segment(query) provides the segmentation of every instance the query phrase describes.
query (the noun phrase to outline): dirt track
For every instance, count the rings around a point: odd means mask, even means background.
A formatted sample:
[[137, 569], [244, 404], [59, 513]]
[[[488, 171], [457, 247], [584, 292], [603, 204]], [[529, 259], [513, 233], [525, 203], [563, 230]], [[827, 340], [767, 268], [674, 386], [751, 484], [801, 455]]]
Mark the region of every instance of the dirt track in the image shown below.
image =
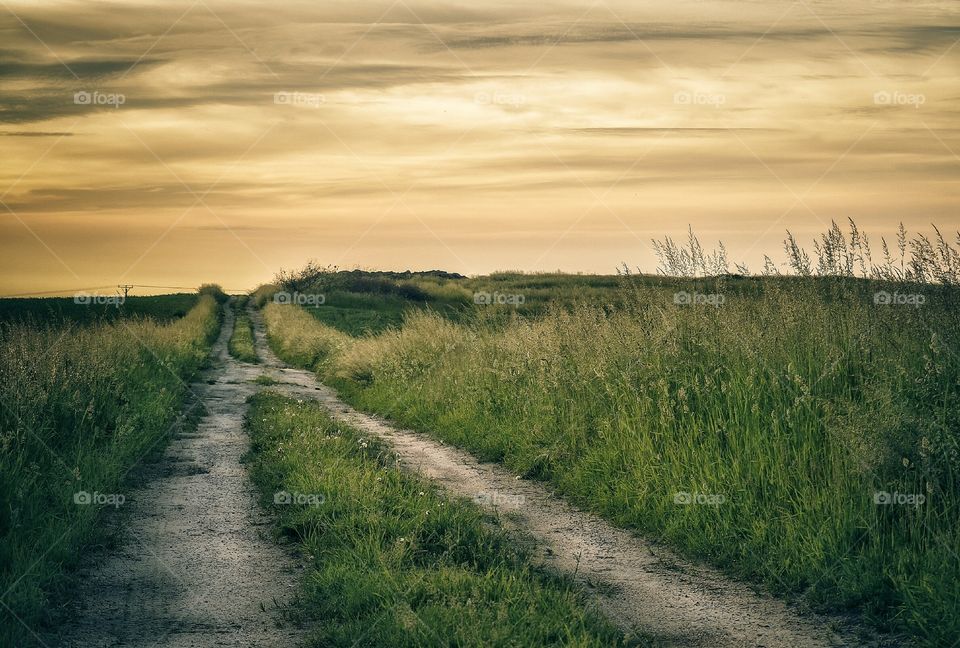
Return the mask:
[[127, 500], [118, 520], [122, 527], [120, 550], [109, 556], [91, 556], [82, 571], [82, 588], [76, 621], [58, 636], [45, 639], [46, 644], [83, 647], [128, 646], [134, 647], [289, 646], [297, 643], [302, 633], [277, 622], [299, 579], [297, 561], [269, 538], [269, 521], [264, 516], [240, 459], [250, 445], [241, 425], [246, 408], [245, 399], [259, 388], [248, 382], [261, 373], [256, 366], [236, 362], [225, 350], [234, 321], [230, 310], [212, 353], [213, 365], [190, 388], [205, 412], [195, 431], [177, 433], [159, 462], [144, 466], [143, 489], [124, 494]]
[[296, 389], [300, 398], [317, 398], [338, 419], [388, 441], [407, 467], [434, 480], [453, 493], [499, 509], [502, 522], [535, 539], [540, 559], [550, 567], [574, 574], [592, 593], [600, 610], [627, 632], [635, 630], [664, 646], [717, 648], [726, 647], [807, 648], [829, 646], [894, 646], [893, 640], [853, 638], [849, 627], [841, 620], [803, 614], [772, 597], [761, 595], [708, 567], [680, 559], [667, 550], [610, 525], [597, 516], [579, 511], [551, 494], [542, 483], [522, 481], [497, 464], [480, 463], [469, 454], [414, 432], [397, 429], [379, 418], [356, 411], [341, 401], [333, 390], [318, 383], [312, 373], [287, 367], [268, 349], [261, 313], [252, 311], [259, 353], [266, 373], [285, 384], [286, 390]]
[[114, 555], [90, 561], [84, 569], [79, 620], [47, 643], [74, 646], [291, 646], [303, 639], [302, 631], [282, 624], [280, 612], [296, 586], [299, 567], [295, 558], [273, 542], [240, 458], [249, 445], [242, 426], [246, 398], [260, 388], [250, 381], [265, 373], [281, 383], [268, 388], [297, 398], [318, 399], [337, 418], [389, 442], [406, 466], [434, 480], [450, 492], [499, 509], [503, 522], [536, 543], [539, 558], [549, 567], [570, 573], [591, 592], [599, 609], [627, 632], [636, 631], [662, 646], [804, 648], [831, 646], [894, 646], [893, 641], [854, 640], [837, 620], [802, 614], [776, 599], [758, 594], [712, 569], [680, 559], [663, 548], [614, 527], [597, 516], [574, 509], [538, 483], [519, 480], [499, 465], [480, 463], [466, 453], [416, 433], [394, 428], [378, 418], [352, 410], [309, 372], [284, 366], [268, 348], [260, 312], [251, 311], [261, 365], [243, 364], [229, 357], [225, 349], [234, 318], [229, 314], [213, 351], [214, 363], [201, 382], [190, 386], [206, 410], [195, 433], [178, 434], [159, 463], [148, 466], [144, 489], [127, 494], [122, 548]]

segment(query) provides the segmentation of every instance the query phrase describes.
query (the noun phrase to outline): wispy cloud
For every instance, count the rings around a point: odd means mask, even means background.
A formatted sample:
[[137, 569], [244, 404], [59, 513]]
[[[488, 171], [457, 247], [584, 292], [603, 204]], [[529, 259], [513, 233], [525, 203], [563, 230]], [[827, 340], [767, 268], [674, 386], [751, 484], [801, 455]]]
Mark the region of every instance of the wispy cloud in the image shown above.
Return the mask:
[[[8, 2], [0, 12], [0, 133], [3, 139], [0, 191], [18, 216], [0, 222], [0, 275], [30, 250], [34, 265], [45, 253], [21, 223], [28, 223], [72, 268], [109, 275], [112, 261], [90, 251], [104, 245], [123, 246], [134, 260], [149, 248], [142, 270], [160, 272], [174, 261], [198, 280], [212, 279], [227, 258], [242, 284], [264, 279], [261, 258], [289, 267], [310, 256], [350, 254], [344, 263], [390, 266], [418, 265], [473, 272], [538, 263], [540, 268], [611, 270], [613, 260], [649, 261], [638, 240], [695, 227], [730, 230], [729, 246], [761, 250], [777, 244], [778, 231], [763, 234], [805, 188], [827, 174], [785, 224], [800, 233], [832, 219], [855, 215], [867, 231], [883, 231], [899, 220], [956, 224], [958, 128], [956, 80], [960, 51], [960, 15], [951, 4], [855, 0], [841, 4], [709, 0], [693, 3], [577, 2], [453, 4], [423, 0], [348, 4], [141, 0], [129, 2]], [[63, 267], [56, 260], [37, 269], [37, 281], [54, 282]], [[574, 222], [590, 243], [557, 238]]]

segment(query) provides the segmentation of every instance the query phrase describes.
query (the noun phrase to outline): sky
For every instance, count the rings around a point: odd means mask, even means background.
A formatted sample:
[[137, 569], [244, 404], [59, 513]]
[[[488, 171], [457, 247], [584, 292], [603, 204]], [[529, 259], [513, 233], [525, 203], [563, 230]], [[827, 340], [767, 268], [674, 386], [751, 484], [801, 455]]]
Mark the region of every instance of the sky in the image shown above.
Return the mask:
[[683, 236], [691, 225], [706, 247], [723, 240], [731, 258], [759, 272], [765, 253], [782, 262], [782, 241], [788, 229], [806, 243], [835, 221], [853, 220], [877, 242], [903, 222], [911, 231], [958, 230], [960, 2], [823, 1], [603, 0], [581, 2], [291, 1], [258, 2], [205, 0], [0, 2], [0, 295], [126, 284], [188, 287], [214, 281], [231, 290], [247, 290], [311, 259], [343, 268], [441, 269], [475, 275], [503, 269], [613, 273], [622, 262], [649, 272], [657, 266], [650, 239]]

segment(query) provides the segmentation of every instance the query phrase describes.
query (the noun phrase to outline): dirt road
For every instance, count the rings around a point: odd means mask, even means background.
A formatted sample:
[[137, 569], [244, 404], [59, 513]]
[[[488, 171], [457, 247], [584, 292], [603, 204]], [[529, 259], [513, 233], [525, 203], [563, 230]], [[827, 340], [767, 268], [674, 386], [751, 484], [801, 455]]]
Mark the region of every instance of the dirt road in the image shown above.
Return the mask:
[[551, 494], [543, 484], [519, 480], [499, 465], [480, 463], [466, 453], [416, 433], [400, 429], [349, 407], [309, 372], [284, 366], [268, 348], [260, 312], [251, 311], [261, 366], [234, 361], [225, 350], [234, 319], [229, 313], [213, 351], [214, 365], [192, 389], [206, 410], [195, 433], [177, 435], [160, 462], [149, 467], [144, 489], [127, 495], [124, 542], [118, 553], [86, 565], [79, 620], [49, 645], [90, 646], [291, 646], [303, 639], [303, 632], [279, 622], [281, 608], [286, 605], [298, 580], [297, 559], [273, 542], [240, 459], [249, 444], [242, 427], [246, 398], [260, 388], [251, 381], [264, 373], [280, 383], [268, 388], [298, 398], [317, 399], [338, 419], [387, 440], [407, 467], [432, 479], [452, 493], [498, 509], [502, 521], [536, 543], [539, 559], [549, 567], [569, 573], [587, 588], [600, 611], [626, 631], [645, 635], [661, 646], [803, 648], [834, 646], [895, 646], [893, 640], [853, 639], [849, 627], [838, 620], [800, 613], [778, 599], [759, 594], [708, 567], [680, 559], [666, 549], [614, 527], [595, 515], [579, 511]]
[[807, 648], [831, 646], [894, 646], [893, 640], [854, 638], [849, 623], [801, 613], [776, 598], [759, 594], [708, 567], [680, 559], [666, 549], [612, 526], [597, 516], [577, 510], [550, 493], [542, 483], [520, 480], [498, 464], [480, 463], [469, 454], [417, 433], [395, 428], [379, 418], [356, 411], [339, 399], [333, 390], [318, 383], [312, 373], [287, 367], [268, 349], [261, 313], [252, 310], [258, 351], [267, 373], [303, 398], [317, 398], [338, 419], [389, 442], [407, 467], [435, 480], [453, 494], [468, 497], [501, 512], [501, 521], [537, 541], [540, 559], [549, 566], [572, 574], [592, 592], [600, 610], [627, 632], [635, 630], [664, 646], [717, 648], [726, 647]]
[[249, 382], [261, 372], [254, 366], [234, 361], [225, 350], [234, 322], [229, 308], [226, 319], [212, 352], [213, 364], [190, 389], [204, 413], [195, 431], [177, 434], [158, 463], [146, 465], [142, 489], [125, 494], [124, 509], [118, 516], [122, 529], [121, 547], [111, 556], [90, 556], [83, 570], [77, 620], [58, 635], [45, 640], [46, 644], [83, 647], [128, 646], [132, 647], [291, 646], [299, 642], [302, 633], [279, 622], [280, 612], [297, 586], [299, 568], [295, 558], [270, 539], [269, 524], [257, 502], [254, 490], [240, 459], [250, 445], [242, 426], [246, 398], [259, 388]]

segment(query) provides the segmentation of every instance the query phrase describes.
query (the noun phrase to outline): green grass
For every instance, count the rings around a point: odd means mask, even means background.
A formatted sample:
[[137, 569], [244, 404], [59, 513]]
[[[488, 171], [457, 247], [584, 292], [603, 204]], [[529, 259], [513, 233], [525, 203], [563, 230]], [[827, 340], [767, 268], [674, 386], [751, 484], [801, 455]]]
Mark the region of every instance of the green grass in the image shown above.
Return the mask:
[[622, 637], [604, 621], [585, 609], [584, 602], [572, 584], [532, 567], [525, 551], [472, 503], [445, 498], [429, 482], [401, 471], [389, 449], [345, 426], [333, 422], [319, 404], [294, 400], [266, 392], [253, 397], [246, 423], [253, 439], [248, 461], [265, 503], [277, 513], [279, 530], [300, 542], [310, 561], [295, 614], [315, 627], [310, 646], [622, 646]]
[[171, 321], [181, 318], [196, 305], [199, 296], [196, 292], [145, 297], [129, 297], [121, 304], [87, 303], [76, 303], [74, 298], [14, 298], [0, 299], [0, 322], [20, 322], [53, 326], [58, 326], [67, 323], [94, 324], [112, 321], [121, 318], [127, 319], [147, 317], [155, 321]]
[[343, 271], [311, 274], [311, 284], [296, 283], [282, 287], [277, 284], [262, 286], [250, 297], [257, 308], [267, 305], [275, 291], [323, 296], [322, 304], [309, 306], [304, 309], [325, 325], [355, 337], [380, 334], [387, 330], [400, 328], [406, 316], [427, 312], [436, 313], [454, 322], [471, 321], [478, 315], [477, 302], [499, 295], [522, 295], [522, 302], [508, 305], [487, 304], [481, 308], [486, 326], [504, 326], [513, 316], [540, 316], [559, 303], [570, 305], [586, 301], [611, 308], [622, 303], [620, 288], [623, 282], [619, 276], [501, 273], [485, 277], [470, 278], [438, 272], [418, 273]]
[[[619, 279], [509, 275], [442, 281], [508, 293], [539, 290], [537, 312], [511, 312], [511, 306], [475, 306], [453, 319], [412, 306], [402, 327], [355, 338], [314, 321], [296, 308], [269, 304], [265, 310], [271, 344], [286, 361], [315, 369], [355, 405], [466, 448], [482, 459], [501, 461], [519, 474], [548, 481], [563, 495], [619, 524], [662, 539], [686, 554], [707, 559], [742, 577], [761, 580], [774, 592], [802, 596], [821, 609], [858, 610], [882, 628], [908, 632], [927, 645], [948, 645], [960, 632], [960, 381], [960, 297], [957, 288], [839, 278], [770, 277], [681, 280], [633, 276]], [[874, 304], [875, 291], [925, 294], [923, 307]], [[676, 292], [725, 295], [722, 307], [675, 304]], [[875, 494], [886, 492], [925, 497], [922, 505], [876, 505]], [[681, 504], [674, 498], [683, 492], [725, 498], [720, 505]]]
[[109, 323], [36, 327], [22, 324], [0, 323], [0, 597], [0, 646], [28, 646], [47, 623], [54, 620], [69, 583], [68, 573], [89, 543], [103, 539], [101, 506], [83, 503], [85, 493], [108, 496], [123, 495], [126, 475], [138, 462], [163, 447], [184, 400], [187, 380], [204, 364], [219, 327], [219, 306], [212, 296], [202, 296], [182, 319], [157, 322], [150, 319], [118, 319]]
[[422, 308], [420, 304], [411, 304], [399, 297], [370, 294], [362, 294], [335, 292], [327, 295], [324, 305], [306, 309], [322, 323], [354, 336], [379, 333], [387, 329], [402, 326], [404, 311]]
[[246, 298], [241, 298], [234, 302], [234, 312], [235, 316], [234, 327], [228, 343], [228, 351], [235, 358], [241, 361], [256, 364], [259, 360], [256, 352], [253, 325], [244, 307], [246, 303]]
[[[322, 284], [311, 290], [323, 293], [326, 301], [321, 305], [305, 309], [321, 323], [355, 337], [378, 334], [387, 330], [400, 328], [408, 315], [431, 311], [455, 322], [473, 321], [481, 311], [487, 326], [503, 326], [514, 316], [540, 316], [559, 303], [570, 305], [582, 302], [609, 305], [622, 304], [620, 288], [624, 282], [617, 276], [566, 275], [558, 274], [523, 275], [518, 273], [501, 273], [490, 277], [462, 278], [419, 277], [398, 281], [390, 288], [390, 282], [382, 278], [374, 282], [360, 281], [351, 273], [352, 279], [328, 279], [334, 285], [326, 288]], [[498, 294], [523, 295], [523, 303], [507, 305], [490, 304], [478, 309], [475, 301]], [[416, 299], [405, 297], [404, 293], [416, 295]]]

